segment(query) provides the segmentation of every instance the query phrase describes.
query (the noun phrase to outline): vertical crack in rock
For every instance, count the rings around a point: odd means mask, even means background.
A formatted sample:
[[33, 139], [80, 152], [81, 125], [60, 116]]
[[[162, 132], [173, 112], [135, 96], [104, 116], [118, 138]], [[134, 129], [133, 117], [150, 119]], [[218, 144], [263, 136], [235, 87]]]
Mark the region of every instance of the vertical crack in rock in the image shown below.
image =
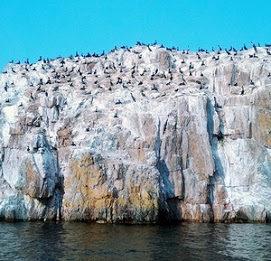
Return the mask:
[[[219, 191], [217, 191], [219, 187], [223, 186], [223, 189], [225, 185], [224, 178], [225, 180], [225, 175], [221, 160], [218, 154], [218, 142], [223, 142], [224, 137], [223, 132], [223, 127], [224, 125], [222, 120], [219, 116], [219, 131], [217, 135], [214, 135], [214, 114], [219, 112], [217, 111], [222, 109], [217, 106], [216, 100], [214, 107], [210, 98], [207, 98], [206, 108], [207, 116], [207, 129], [209, 136], [209, 141], [211, 146], [214, 163], [214, 171], [213, 175], [209, 177], [209, 183], [208, 190], [209, 188], [208, 194], [209, 194], [208, 198], [208, 202], [211, 206], [214, 218], [222, 215], [216, 212], [222, 210], [217, 210], [216, 202]], [[216, 219], [212, 221], [217, 221]]]
[[[173, 173], [170, 173], [169, 169], [164, 158], [162, 158], [161, 151], [162, 142], [161, 137], [161, 121], [159, 118], [158, 122], [156, 142], [156, 146], [157, 168], [160, 176], [159, 189], [159, 209], [158, 218], [159, 222], [165, 223], [175, 221], [180, 221], [181, 217], [179, 203], [179, 198], [175, 195], [173, 185], [170, 179], [170, 175], [173, 175]], [[175, 128], [171, 134], [174, 136], [170, 139], [176, 140], [175, 134], [176, 128], [176, 122], [175, 124]], [[167, 118], [163, 128], [163, 135], [166, 130], [166, 126], [168, 122]]]

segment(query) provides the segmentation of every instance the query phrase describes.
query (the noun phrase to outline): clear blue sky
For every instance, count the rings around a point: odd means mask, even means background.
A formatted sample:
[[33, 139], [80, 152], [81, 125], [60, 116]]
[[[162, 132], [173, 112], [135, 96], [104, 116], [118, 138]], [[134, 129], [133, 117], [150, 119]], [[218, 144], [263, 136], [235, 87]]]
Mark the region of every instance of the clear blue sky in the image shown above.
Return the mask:
[[30, 0], [0, 0], [0, 72], [11, 59], [15, 62], [19, 60], [24, 61], [29, 58], [30, 62], [36, 62], [40, 55], [45, 58], [54, 58], [60, 55], [66, 57], [71, 54], [92, 52], [101, 53], [104, 49], [106, 53], [115, 46], [119, 47], [123, 45], [132, 46], [138, 41], [146, 43], [153, 43], [156, 39], [159, 44], [163, 44], [168, 47], [174, 46], [183, 49], [197, 50], [199, 47], [210, 50], [213, 45], [216, 49], [218, 44], [227, 49], [232, 45], [239, 49], [245, 43], [251, 47], [250, 41], [257, 43], [271, 43], [271, 0], [159, 0], [155, 1], [151, 0]]

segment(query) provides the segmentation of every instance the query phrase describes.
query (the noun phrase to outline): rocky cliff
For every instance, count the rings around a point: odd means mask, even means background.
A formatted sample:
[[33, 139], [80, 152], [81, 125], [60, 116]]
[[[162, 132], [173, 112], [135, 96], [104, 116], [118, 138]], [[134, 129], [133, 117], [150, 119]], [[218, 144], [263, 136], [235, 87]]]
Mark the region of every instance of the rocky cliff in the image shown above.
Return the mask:
[[131, 48], [123, 47], [102, 55], [78, 55], [65, 58], [59, 57], [54, 60], [42, 59], [34, 64], [9, 64], [0, 75], [1, 100], [0, 121], [0, 220], [52, 220], [56, 219], [104, 222], [143, 223], [165, 221], [227, 222], [265, 222], [271, 219], [271, 51], [269, 47], [255, 47], [251, 50], [206, 52], [200, 49], [197, 53], [166, 48], [158, 45], [138, 45]]

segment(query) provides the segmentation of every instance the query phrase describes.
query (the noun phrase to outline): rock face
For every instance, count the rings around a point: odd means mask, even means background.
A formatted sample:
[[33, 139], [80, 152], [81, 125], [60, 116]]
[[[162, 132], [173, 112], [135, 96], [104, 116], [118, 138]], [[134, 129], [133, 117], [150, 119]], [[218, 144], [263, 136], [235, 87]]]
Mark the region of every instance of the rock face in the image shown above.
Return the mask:
[[83, 221], [137, 223], [176, 221], [219, 222], [265, 222], [271, 219], [271, 58], [268, 46], [235, 52], [182, 52], [157, 46], [138, 45], [131, 48], [122, 48], [101, 56], [90, 55], [39, 61], [34, 64], [9, 64], [0, 76], [1, 97], [0, 126], [0, 219], [9, 221], [18, 220], [52, 220], [57, 219]]

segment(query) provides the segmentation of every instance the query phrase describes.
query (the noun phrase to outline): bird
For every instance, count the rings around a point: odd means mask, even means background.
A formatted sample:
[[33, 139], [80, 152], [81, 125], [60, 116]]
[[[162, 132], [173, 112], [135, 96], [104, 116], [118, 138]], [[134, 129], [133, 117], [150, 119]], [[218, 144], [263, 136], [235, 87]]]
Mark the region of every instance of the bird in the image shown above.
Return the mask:
[[255, 52], [257, 53], [257, 48], [255, 44], [251, 41], [251, 43], [253, 47]]
[[130, 93], [131, 97], [132, 98], [135, 103], [136, 101], [136, 100], [132, 93]]
[[7, 93], [8, 88], [8, 84], [6, 82], [5, 84], [4, 89]]
[[242, 89], [240, 94], [243, 95], [244, 95], [244, 89], [242, 85]]

